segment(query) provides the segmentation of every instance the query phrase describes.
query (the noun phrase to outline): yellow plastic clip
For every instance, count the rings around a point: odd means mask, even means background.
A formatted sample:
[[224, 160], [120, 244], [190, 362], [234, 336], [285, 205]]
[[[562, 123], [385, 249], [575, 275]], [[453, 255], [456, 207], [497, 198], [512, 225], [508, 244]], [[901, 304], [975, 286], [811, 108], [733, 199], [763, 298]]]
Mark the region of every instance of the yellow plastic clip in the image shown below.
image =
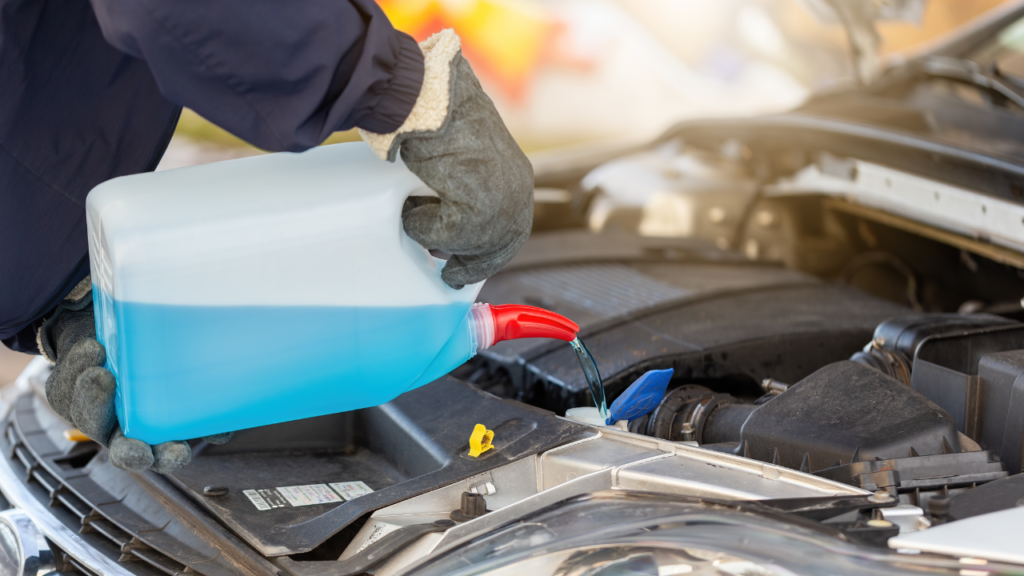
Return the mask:
[[92, 440], [79, 430], [76, 428], [64, 429], [63, 435], [66, 440], [73, 442], [87, 442]]
[[492, 442], [494, 437], [494, 432], [488, 429], [482, 424], [476, 424], [470, 438], [469, 443], [470, 449], [468, 455], [472, 457], [478, 457], [483, 453], [493, 448]]

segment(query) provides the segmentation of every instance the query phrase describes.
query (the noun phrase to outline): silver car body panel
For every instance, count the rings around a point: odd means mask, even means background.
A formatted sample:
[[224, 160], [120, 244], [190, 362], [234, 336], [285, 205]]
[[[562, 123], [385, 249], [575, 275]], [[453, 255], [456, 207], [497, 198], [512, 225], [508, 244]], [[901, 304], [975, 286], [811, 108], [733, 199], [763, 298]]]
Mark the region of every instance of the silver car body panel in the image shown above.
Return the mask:
[[363, 527], [340, 558], [347, 558], [400, 527], [448, 518], [450, 511], [459, 508], [461, 495], [465, 490], [483, 494], [491, 513], [456, 526], [443, 533], [427, 535], [374, 571], [379, 576], [396, 574], [430, 555], [442, 553], [455, 547], [485, 530], [493, 529], [567, 498], [600, 490], [619, 489], [718, 499], [760, 500], [764, 499], [867, 495], [863, 490], [790, 469], [737, 456], [635, 434], [608, 427], [596, 428], [589, 436], [469, 479], [378, 510]]
[[1024, 548], [1021, 544], [1020, 526], [1024, 523], [1024, 508], [1018, 507], [960, 520], [911, 534], [902, 534], [890, 539], [888, 543], [891, 548], [903, 550], [914, 550], [956, 556], [966, 559], [976, 559], [978, 564], [984, 565], [987, 560], [1024, 564]]
[[765, 196], [827, 195], [903, 217], [928, 225], [973, 238], [985, 239], [992, 243], [1019, 251], [1024, 251], [1024, 205], [860, 160], [835, 158], [830, 161], [810, 165], [796, 173], [793, 177], [765, 187]]

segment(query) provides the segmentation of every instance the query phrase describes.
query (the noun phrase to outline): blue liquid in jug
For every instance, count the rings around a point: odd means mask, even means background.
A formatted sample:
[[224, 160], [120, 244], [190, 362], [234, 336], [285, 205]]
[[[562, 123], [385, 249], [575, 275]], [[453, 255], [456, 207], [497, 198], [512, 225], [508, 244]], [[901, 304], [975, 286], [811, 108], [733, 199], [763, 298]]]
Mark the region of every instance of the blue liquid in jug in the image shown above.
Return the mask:
[[[113, 300], [97, 291], [97, 328], [100, 340], [108, 349], [108, 365], [118, 380], [117, 414], [125, 435], [151, 443], [196, 438], [211, 434], [378, 405], [410, 389], [427, 368], [449, 340], [465, 336], [456, 333], [468, 313], [469, 303], [418, 307], [243, 306], [220, 307], [146, 304]], [[470, 357], [468, 337], [444, 349]]]

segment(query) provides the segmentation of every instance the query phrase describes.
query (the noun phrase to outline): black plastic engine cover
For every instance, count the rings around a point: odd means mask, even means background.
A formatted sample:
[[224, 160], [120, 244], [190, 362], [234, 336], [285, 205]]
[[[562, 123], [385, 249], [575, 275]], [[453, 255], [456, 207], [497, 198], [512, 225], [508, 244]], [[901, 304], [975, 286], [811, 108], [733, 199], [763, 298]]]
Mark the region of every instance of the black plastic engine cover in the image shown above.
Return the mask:
[[929, 314], [891, 320], [880, 325], [874, 335], [886, 349], [896, 351], [913, 360], [911, 386], [933, 401], [951, 415], [960, 431], [979, 443], [981, 447], [997, 454], [1012, 475], [1020, 472], [1024, 463], [1024, 324], [992, 315]]
[[1009, 475], [996, 456], [989, 450], [957, 453], [852, 462], [816, 472], [817, 475], [871, 491], [886, 490], [893, 494], [914, 490], [918, 492], [916, 505], [921, 505], [921, 491], [935, 490], [977, 485], [1005, 478]]
[[[265, 556], [279, 556], [309, 551], [360, 517], [375, 510], [557, 446], [587, 432], [586, 427], [519, 403], [501, 400], [447, 376], [381, 406], [239, 431], [230, 443], [195, 450], [191, 464], [166, 477], [210, 513]], [[258, 505], [245, 491], [362, 481], [374, 491], [350, 500], [299, 506]], [[493, 448], [478, 457], [467, 456], [470, 435], [479, 422], [494, 431]], [[211, 484], [228, 488], [226, 495], [210, 496], [203, 490]]]
[[1002, 317], [988, 314], [974, 314], [930, 313], [893, 319], [878, 326], [875, 331], [875, 339], [886, 349], [900, 352], [910, 359], [915, 358], [921, 345], [933, 337], [970, 336], [982, 335], [1015, 327], [1021, 328], [1020, 323]]
[[971, 517], [1016, 507], [1024, 505], [1024, 475], [1019, 474], [1008, 478], [1004, 478], [956, 495], [950, 499], [948, 520], [960, 520]]
[[753, 412], [742, 427], [742, 452], [749, 457], [768, 462], [775, 460], [781, 465], [812, 472], [857, 460], [889, 459], [920, 455], [943, 454], [961, 451], [958, 434], [952, 417], [918, 392], [875, 370], [854, 362], [844, 361], [831, 364], [817, 371]]
[[990, 354], [981, 358], [978, 367], [981, 400], [978, 404], [977, 440], [982, 447], [997, 453], [1008, 470], [1013, 474], [1021, 472], [1024, 467], [1024, 349]]
[[[846, 359], [870, 341], [876, 326], [890, 318], [914, 314], [909, 309], [875, 298], [848, 286], [824, 283], [808, 275], [719, 253], [719, 257], [675, 241], [675, 248], [635, 236], [596, 235], [585, 232], [536, 234], [512, 263], [488, 281], [480, 295], [482, 302], [538, 305], [567, 316], [581, 325], [581, 335], [594, 355], [611, 401], [646, 370], [673, 368], [675, 384], [744, 380], [754, 386], [767, 377], [793, 383], [828, 363]], [[475, 367], [507, 380], [511, 387], [510, 396], [559, 413], [570, 407], [590, 405], [589, 389], [574, 353], [567, 343], [547, 340], [503, 341], [474, 359]], [[714, 391], [737, 393], [728, 387]]]

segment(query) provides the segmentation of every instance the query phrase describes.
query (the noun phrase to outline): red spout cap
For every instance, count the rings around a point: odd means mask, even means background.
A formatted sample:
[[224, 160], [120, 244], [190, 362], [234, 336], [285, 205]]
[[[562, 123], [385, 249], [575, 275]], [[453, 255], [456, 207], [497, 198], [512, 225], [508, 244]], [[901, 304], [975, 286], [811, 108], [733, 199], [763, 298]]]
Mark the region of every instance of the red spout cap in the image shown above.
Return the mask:
[[574, 340], [579, 329], [577, 324], [558, 314], [536, 307], [521, 305], [504, 305], [474, 304], [470, 312], [471, 328], [477, 351], [486, 349], [498, 342], [522, 338], [550, 338], [568, 341]]
[[570, 341], [575, 339], [580, 326], [565, 317], [550, 311], [531, 306], [521, 305], [491, 305], [491, 310], [494, 320], [495, 343], [506, 340], [525, 338], [549, 338]]
[[554, 338], [558, 340], [572, 341], [580, 330], [580, 326], [565, 317], [538, 307], [513, 304], [492, 305], [488, 304], [474, 304], [469, 314], [472, 321], [473, 338], [478, 352], [504, 340], [514, 340], [518, 338]]

